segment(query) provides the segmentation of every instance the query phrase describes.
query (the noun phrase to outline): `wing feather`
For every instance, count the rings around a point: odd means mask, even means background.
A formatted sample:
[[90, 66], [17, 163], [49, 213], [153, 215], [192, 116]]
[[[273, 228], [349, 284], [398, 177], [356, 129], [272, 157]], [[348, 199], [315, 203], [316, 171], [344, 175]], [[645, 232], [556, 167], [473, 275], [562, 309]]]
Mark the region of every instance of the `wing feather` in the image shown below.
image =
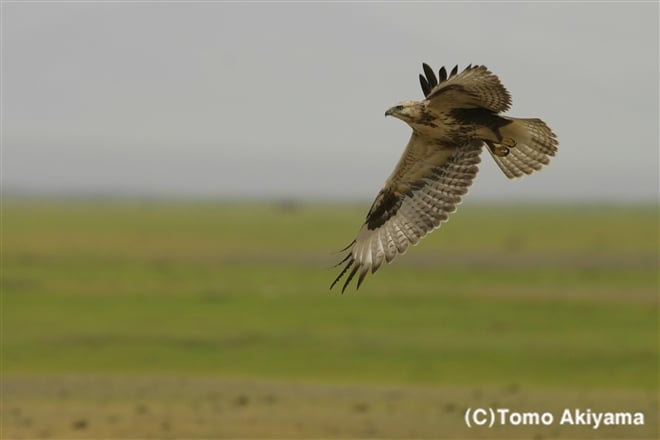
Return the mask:
[[[384, 254], [385, 262], [387, 263], [391, 262], [397, 253], [396, 241], [396, 237], [390, 224], [384, 225], [382, 233], [384, 245]], [[378, 266], [374, 266], [372, 269], [372, 273], [376, 270]]]
[[436, 87], [438, 83], [438, 81], [433, 70], [428, 64], [424, 63], [423, 64], [423, 68], [425, 76], [431, 88], [432, 89]]
[[419, 76], [420, 83], [423, 93], [425, 97], [429, 94], [432, 89], [432, 88], [425, 77], [421, 74]]
[[[501, 83], [497, 76], [493, 74], [484, 66], [469, 66], [458, 74], [458, 66], [454, 66], [448, 78], [444, 66], [439, 72], [439, 82], [429, 93], [425, 93], [425, 97], [429, 101], [431, 106], [439, 110], [448, 110], [454, 108], [484, 108], [497, 113], [503, 112], [509, 109], [511, 104], [511, 98], [509, 93]], [[427, 73], [426, 79], [427, 85], [432, 85]]]
[[355, 275], [359, 273], [357, 288], [361, 285], [369, 272], [374, 273], [385, 263], [389, 263], [398, 255], [405, 253], [410, 246], [418, 243], [422, 238], [445, 222], [467, 192], [478, 171], [482, 142], [476, 142], [460, 147], [440, 145], [428, 138], [421, 137], [414, 133], [399, 163], [376, 198], [356, 239], [348, 250], [347, 264], [332, 284], [331, 288], [348, 272], [348, 276], [342, 288], [342, 293]]
[[431, 91], [438, 85], [438, 80], [435, 74], [430, 66], [423, 62], [423, 76], [421, 73], [419, 76], [420, 82], [424, 96], [428, 96]]
[[439, 82], [443, 82], [447, 80], [447, 73], [445, 68], [443, 65], [439, 71]]
[[395, 229], [397, 239], [396, 243], [398, 254], [403, 254], [406, 252], [408, 245], [408, 241], [400, 225], [390, 221], [389, 226]]

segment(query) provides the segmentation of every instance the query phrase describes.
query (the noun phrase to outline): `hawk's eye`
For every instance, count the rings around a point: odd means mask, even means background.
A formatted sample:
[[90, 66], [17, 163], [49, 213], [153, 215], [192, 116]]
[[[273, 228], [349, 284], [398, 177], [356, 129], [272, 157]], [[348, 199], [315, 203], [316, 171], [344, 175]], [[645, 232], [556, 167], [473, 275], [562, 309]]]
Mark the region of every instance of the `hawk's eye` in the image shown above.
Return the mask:
[[404, 106], [402, 105], [398, 105], [393, 108], [397, 111], [403, 110], [404, 108]]

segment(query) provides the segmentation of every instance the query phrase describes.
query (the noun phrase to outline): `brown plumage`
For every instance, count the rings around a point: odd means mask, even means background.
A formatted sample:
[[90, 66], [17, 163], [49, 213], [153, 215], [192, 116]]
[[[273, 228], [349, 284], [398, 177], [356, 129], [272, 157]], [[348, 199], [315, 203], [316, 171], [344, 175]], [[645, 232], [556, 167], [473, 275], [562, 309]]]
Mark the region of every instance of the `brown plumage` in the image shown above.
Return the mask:
[[386, 262], [390, 262], [444, 222], [462, 200], [477, 173], [482, 149], [484, 144], [506, 176], [512, 178], [530, 174], [549, 163], [549, 156], [554, 156], [558, 145], [556, 136], [541, 119], [522, 119], [503, 116], [498, 114], [510, 109], [511, 97], [498, 78], [483, 66], [469, 66], [459, 73], [456, 65], [448, 75], [444, 67], [440, 69], [437, 76], [427, 64], [423, 64], [424, 74], [418, 77], [425, 99], [421, 101], [406, 101], [389, 109], [385, 114], [396, 117], [407, 123], [413, 130], [410, 140], [399, 162], [374, 201], [356, 238], [346, 249], [348, 253], [338, 266], [344, 264], [342, 271], [332, 284], [331, 289], [348, 272], [342, 293], [357, 274], [358, 289], [369, 272], [374, 273]]

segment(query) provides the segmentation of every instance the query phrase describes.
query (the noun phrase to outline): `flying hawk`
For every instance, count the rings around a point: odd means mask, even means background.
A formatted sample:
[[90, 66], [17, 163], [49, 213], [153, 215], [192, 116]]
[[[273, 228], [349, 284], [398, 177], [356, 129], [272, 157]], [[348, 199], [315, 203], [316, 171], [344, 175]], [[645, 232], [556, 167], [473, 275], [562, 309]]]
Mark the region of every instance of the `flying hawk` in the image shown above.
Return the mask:
[[405, 101], [387, 110], [384, 115], [393, 116], [407, 123], [413, 131], [408, 144], [396, 167], [375, 199], [355, 240], [343, 250], [349, 253], [337, 266], [344, 264], [343, 270], [331, 285], [330, 289], [350, 270], [342, 289], [342, 293], [358, 272], [358, 289], [368, 273], [375, 273], [385, 262], [389, 263], [399, 254], [405, 253], [409, 246], [417, 244], [419, 240], [448, 220], [448, 215], [454, 211], [476, 176], [484, 144], [508, 179], [530, 174], [548, 164], [550, 156], [554, 156], [558, 144], [556, 136], [542, 120], [516, 118], [500, 115], [511, 107], [511, 97], [497, 77], [484, 66], [469, 66], [459, 73], [457, 65], [448, 75], [444, 67], [440, 69], [438, 77], [427, 64], [423, 64], [424, 75], [418, 75], [425, 99], [421, 101]]

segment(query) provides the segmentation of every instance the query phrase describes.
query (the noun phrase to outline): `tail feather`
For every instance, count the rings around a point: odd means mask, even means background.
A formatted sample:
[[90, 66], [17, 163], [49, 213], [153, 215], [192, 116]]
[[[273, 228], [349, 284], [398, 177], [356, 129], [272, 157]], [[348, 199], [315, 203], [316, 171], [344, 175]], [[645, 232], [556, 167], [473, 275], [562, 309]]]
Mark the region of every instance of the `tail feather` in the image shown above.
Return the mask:
[[494, 147], [507, 147], [493, 142], [487, 142], [489, 151], [497, 164], [508, 178], [515, 178], [530, 174], [548, 164], [551, 156], [554, 156], [557, 150], [558, 141], [556, 136], [548, 126], [540, 119], [507, 118], [513, 122], [501, 128], [500, 132], [504, 138], [515, 139], [516, 145], [508, 149], [508, 154], [504, 155], [495, 154]]

